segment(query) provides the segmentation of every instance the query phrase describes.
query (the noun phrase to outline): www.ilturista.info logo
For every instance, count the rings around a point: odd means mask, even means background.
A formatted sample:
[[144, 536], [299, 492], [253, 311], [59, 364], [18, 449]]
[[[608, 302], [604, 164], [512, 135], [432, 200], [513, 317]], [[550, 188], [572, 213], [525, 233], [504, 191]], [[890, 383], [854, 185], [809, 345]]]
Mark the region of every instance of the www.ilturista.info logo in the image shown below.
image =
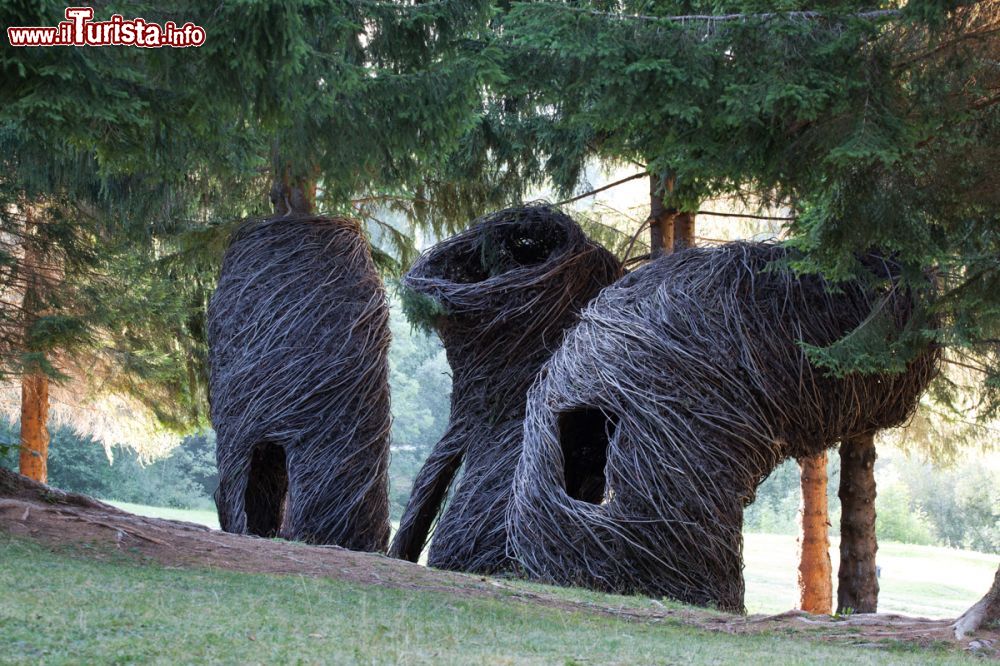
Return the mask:
[[65, 20], [54, 27], [7, 27], [7, 34], [10, 45], [16, 47], [75, 46], [131, 46], [145, 48], [173, 47], [178, 48], [201, 46], [205, 42], [206, 34], [204, 28], [188, 22], [179, 27], [171, 20], [162, 25], [139, 18], [126, 20], [120, 15], [113, 15], [109, 21], [92, 21], [95, 9], [88, 7], [70, 7], [65, 10]]

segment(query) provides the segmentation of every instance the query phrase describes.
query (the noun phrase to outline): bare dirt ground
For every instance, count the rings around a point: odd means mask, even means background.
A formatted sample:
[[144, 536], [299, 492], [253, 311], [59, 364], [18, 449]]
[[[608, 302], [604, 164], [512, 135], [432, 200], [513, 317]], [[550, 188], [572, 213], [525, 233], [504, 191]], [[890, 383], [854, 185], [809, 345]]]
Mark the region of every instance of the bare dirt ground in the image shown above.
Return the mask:
[[555, 609], [599, 614], [625, 620], [646, 623], [679, 623], [706, 630], [737, 634], [771, 632], [824, 641], [877, 646], [903, 643], [921, 647], [942, 646], [1000, 661], [1000, 630], [984, 630], [964, 640], [956, 640], [949, 620], [934, 620], [886, 614], [855, 615], [843, 619], [792, 611], [777, 615], [738, 616], [691, 608], [647, 608], [572, 600], [559, 595], [533, 591], [507, 580], [441, 571], [375, 554], [359, 553], [332, 546], [316, 546], [228, 534], [189, 523], [136, 516], [82, 495], [66, 493], [34, 482], [0, 468], [0, 531], [58, 549], [74, 549], [85, 544], [91, 557], [127, 556], [142, 562], [152, 561], [166, 567], [215, 568], [251, 573], [290, 574], [330, 578], [358, 584], [437, 592], [534, 604]]

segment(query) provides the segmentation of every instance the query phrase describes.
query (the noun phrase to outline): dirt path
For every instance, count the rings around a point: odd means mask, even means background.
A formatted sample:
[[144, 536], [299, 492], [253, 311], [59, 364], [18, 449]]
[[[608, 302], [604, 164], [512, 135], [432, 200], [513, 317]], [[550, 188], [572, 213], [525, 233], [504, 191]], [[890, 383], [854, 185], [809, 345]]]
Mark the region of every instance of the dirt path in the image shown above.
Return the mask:
[[736, 616], [694, 609], [625, 607], [569, 600], [542, 592], [534, 592], [505, 580], [440, 571], [404, 561], [327, 546], [314, 546], [228, 534], [190, 523], [137, 516], [81, 495], [65, 493], [33, 482], [0, 468], [0, 531], [56, 548], [72, 548], [86, 544], [95, 557], [124, 555], [170, 567], [209, 567], [252, 573], [291, 574], [330, 578], [355, 583], [530, 603], [557, 609], [592, 613], [645, 623], [677, 622], [707, 630], [737, 634], [768, 632], [799, 635], [811, 639], [873, 646], [903, 642], [921, 646], [946, 645], [1000, 661], [1000, 630], [984, 631], [965, 641], [956, 641], [949, 621], [880, 614], [855, 616], [839, 619], [794, 611], [772, 616]]

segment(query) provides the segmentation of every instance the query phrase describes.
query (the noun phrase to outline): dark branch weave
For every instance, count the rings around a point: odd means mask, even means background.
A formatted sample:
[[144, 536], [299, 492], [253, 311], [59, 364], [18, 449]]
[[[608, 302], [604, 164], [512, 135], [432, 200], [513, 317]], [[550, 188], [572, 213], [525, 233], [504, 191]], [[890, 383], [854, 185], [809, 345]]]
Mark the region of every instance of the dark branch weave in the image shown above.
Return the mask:
[[403, 280], [411, 302], [423, 303], [433, 313], [429, 320], [442, 339], [453, 374], [450, 426], [421, 469], [390, 551], [391, 556], [417, 561], [453, 478], [465, 459], [461, 479], [434, 531], [428, 562], [433, 567], [484, 573], [510, 568], [504, 519], [511, 493], [511, 484], [521, 446], [526, 393], [538, 371], [559, 344], [566, 329], [576, 321], [580, 309], [601, 289], [620, 277], [621, 267], [609, 252], [589, 240], [569, 217], [549, 206], [535, 205], [501, 211], [479, 220], [469, 230], [439, 244], [422, 256]]
[[[758, 485], [784, 458], [810, 456], [846, 437], [896, 425], [906, 421], [936, 370], [937, 352], [929, 351], [909, 363], [907, 372], [835, 378], [812, 367], [797, 340], [821, 346], [836, 341], [874, 314], [900, 329], [910, 321], [912, 302], [902, 288], [865, 289], [853, 283], [832, 294], [818, 277], [796, 278], [787, 271], [763, 269], [785, 252], [776, 246], [740, 243], [676, 253], [641, 268], [605, 290], [586, 308], [529, 393], [523, 446], [508, 520], [512, 550], [528, 574], [544, 581], [623, 593], [641, 593], [742, 612], [742, 511], [753, 499]], [[868, 262], [875, 272], [889, 278], [891, 267], [876, 259]]]
[[390, 341], [387, 298], [358, 225], [349, 219], [300, 216], [251, 221], [238, 229], [224, 258], [219, 283], [209, 308], [212, 421], [216, 431], [220, 484], [216, 497], [221, 527], [229, 532], [276, 536], [319, 544], [335, 544], [355, 550], [384, 551], [388, 541], [388, 476], [390, 420], [387, 353]]

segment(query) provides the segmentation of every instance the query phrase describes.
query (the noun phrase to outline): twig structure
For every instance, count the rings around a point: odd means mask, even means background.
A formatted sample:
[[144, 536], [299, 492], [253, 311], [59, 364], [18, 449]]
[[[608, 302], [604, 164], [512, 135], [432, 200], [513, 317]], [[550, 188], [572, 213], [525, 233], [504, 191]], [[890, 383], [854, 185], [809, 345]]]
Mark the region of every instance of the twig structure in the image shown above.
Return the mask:
[[453, 374], [450, 421], [445, 434], [433, 450], [415, 480], [413, 490], [390, 551], [391, 556], [417, 561], [459, 467], [463, 467], [460, 479], [434, 529], [427, 562], [434, 567], [487, 574], [510, 568], [504, 517], [511, 497], [512, 480], [521, 448], [526, 392], [540, 369], [562, 340], [564, 331], [576, 321], [581, 308], [603, 288], [621, 276], [621, 265], [608, 251], [588, 239], [572, 219], [549, 205], [529, 205], [497, 212], [477, 221], [466, 231], [430, 248], [403, 279], [409, 313], [434, 327], [443, 342]]
[[297, 215], [250, 221], [237, 230], [224, 258], [218, 287], [209, 305], [208, 334], [210, 348], [212, 421], [216, 431], [220, 484], [216, 497], [221, 527], [229, 532], [339, 545], [353, 550], [386, 551], [389, 534], [388, 468], [390, 419], [388, 374], [389, 312], [385, 292], [358, 224], [348, 219]]
[[898, 425], [909, 417], [937, 367], [937, 352], [931, 349], [908, 363], [905, 373], [832, 376], [811, 364], [801, 344], [828, 345], [876, 318], [891, 335], [913, 321], [913, 299], [893, 278], [898, 269], [875, 256], [864, 260], [875, 276], [894, 286], [866, 287], [854, 282], [832, 288], [818, 277], [797, 276], [779, 267], [786, 250], [768, 244], [734, 243], [712, 248], [689, 249], [659, 259], [631, 273], [593, 299], [542, 371], [528, 395], [523, 444], [508, 515], [511, 550], [527, 574], [543, 581], [628, 594], [641, 593], [739, 612], [744, 608], [742, 537], [743, 510], [754, 498], [757, 486], [786, 458], [811, 456], [849, 436]]

